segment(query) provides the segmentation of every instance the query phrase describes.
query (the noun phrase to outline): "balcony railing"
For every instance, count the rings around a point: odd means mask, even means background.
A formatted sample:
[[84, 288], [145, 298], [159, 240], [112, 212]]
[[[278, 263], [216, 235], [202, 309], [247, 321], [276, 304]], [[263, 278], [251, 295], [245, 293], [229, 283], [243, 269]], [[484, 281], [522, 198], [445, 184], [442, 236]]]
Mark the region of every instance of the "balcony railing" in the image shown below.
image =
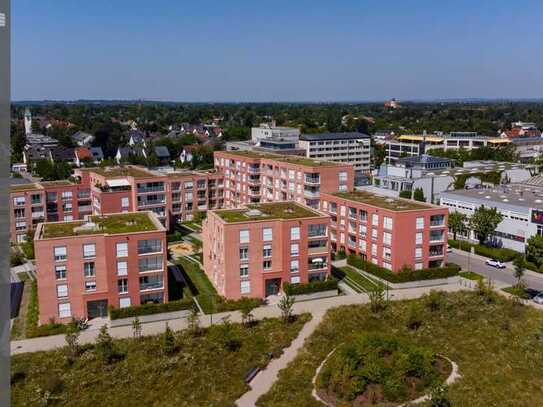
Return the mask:
[[304, 181], [307, 184], [313, 184], [315, 185], [320, 184], [320, 177], [315, 177], [305, 176]]

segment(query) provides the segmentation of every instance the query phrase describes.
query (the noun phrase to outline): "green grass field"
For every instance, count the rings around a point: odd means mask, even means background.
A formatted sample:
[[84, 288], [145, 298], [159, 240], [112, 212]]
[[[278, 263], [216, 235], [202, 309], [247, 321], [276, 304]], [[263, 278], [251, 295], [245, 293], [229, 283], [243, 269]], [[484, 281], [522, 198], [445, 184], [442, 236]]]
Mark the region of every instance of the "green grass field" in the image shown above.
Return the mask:
[[[458, 363], [462, 378], [450, 387], [449, 394], [453, 406], [539, 406], [543, 397], [543, 313], [527, 306], [514, 305], [511, 301], [493, 294], [491, 302], [477, 293], [462, 292], [451, 294], [443, 294], [438, 302], [438, 308], [432, 311], [429, 300], [423, 299], [390, 303], [385, 311], [375, 316], [371, 314], [368, 306], [345, 306], [328, 311], [323, 322], [306, 342], [296, 359], [280, 372], [278, 381], [274, 384], [270, 392], [261, 398], [257, 404], [261, 407], [294, 406], [300, 407], [323, 406], [311, 397], [312, 385], [311, 381], [316, 369], [329, 352], [339, 344], [349, 340], [350, 336], [362, 332], [378, 332], [397, 335], [428, 347]], [[420, 327], [413, 329], [411, 324], [415, 307], [419, 311]]]

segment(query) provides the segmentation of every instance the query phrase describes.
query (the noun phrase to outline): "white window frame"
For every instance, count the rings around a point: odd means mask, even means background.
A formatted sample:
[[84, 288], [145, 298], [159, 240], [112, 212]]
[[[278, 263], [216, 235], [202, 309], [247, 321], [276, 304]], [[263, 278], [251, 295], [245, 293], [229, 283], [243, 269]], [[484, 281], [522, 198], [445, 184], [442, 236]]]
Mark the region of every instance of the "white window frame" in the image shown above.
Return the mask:
[[117, 242], [116, 245], [116, 256], [117, 258], [128, 257], [128, 243], [126, 242]]
[[58, 298], [67, 298], [69, 294], [68, 291], [68, 285], [66, 284], [60, 284], [56, 286], [57, 299]]
[[263, 233], [262, 237], [263, 241], [272, 241], [273, 239], [273, 229], [271, 228], [263, 228]]
[[[117, 276], [124, 276], [128, 275], [128, 262], [126, 261], [117, 261]], [[121, 264], [121, 268], [120, 266]], [[123, 265], [125, 266], [122, 266]]]
[[291, 240], [300, 240], [300, 227], [296, 226], [297, 227], [291, 227], [290, 230], [290, 236]]
[[83, 244], [83, 258], [87, 259], [96, 257], [96, 244], [94, 243], [85, 243], [87, 244]]
[[68, 303], [59, 303], [58, 306], [58, 312], [59, 318], [68, 318], [72, 316], [71, 311], [71, 305], [68, 301]]
[[246, 243], [250, 243], [250, 233], [248, 229], [244, 229], [239, 231], [239, 243], [242, 244]]
[[250, 294], [251, 291], [250, 282], [249, 280], [244, 280], [240, 281], [240, 293], [243, 294]]

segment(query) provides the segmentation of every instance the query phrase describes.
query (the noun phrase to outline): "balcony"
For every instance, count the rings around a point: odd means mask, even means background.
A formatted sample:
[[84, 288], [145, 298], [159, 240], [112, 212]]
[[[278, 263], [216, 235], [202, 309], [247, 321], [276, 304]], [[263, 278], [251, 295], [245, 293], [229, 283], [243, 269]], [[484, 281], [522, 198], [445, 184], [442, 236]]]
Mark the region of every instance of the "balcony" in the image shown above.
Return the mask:
[[31, 214], [32, 219], [36, 219], [45, 217], [45, 212], [43, 211], [39, 212], [32, 212], [32, 216]]
[[438, 257], [443, 256], [444, 252], [443, 250], [443, 246], [431, 246], [429, 252], [429, 257]]
[[434, 215], [430, 217], [430, 227], [438, 227], [445, 226], [445, 219], [444, 215]]
[[326, 258], [322, 257], [324, 258], [318, 258], [310, 259], [308, 265], [308, 271], [312, 271], [319, 270], [327, 269], [328, 265], [327, 261], [326, 263]]
[[140, 186], [138, 185], [137, 189], [137, 193], [141, 193], [158, 192], [164, 192], [165, 190], [164, 185], [152, 186]]
[[311, 175], [305, 175], [304, 179], [304, 183], [306, 184], [319, 185], [320, 183], [320, 177], [318, 174], [310, 176]]
[[304, 196], [311, 198], [318, 198], [320, 195], [320, 191], [317, 189], [304, 189]]
[[247, 170], [249, 173], [254, 174], [259, 174], [260, 172], [260, 167], [258, 166], [249, 166]]
[[92, 210], [92, 206], [90, 205], [81, 205], [83, 206], [79, 206], [79, 211], [82, 212], [91, 212]]

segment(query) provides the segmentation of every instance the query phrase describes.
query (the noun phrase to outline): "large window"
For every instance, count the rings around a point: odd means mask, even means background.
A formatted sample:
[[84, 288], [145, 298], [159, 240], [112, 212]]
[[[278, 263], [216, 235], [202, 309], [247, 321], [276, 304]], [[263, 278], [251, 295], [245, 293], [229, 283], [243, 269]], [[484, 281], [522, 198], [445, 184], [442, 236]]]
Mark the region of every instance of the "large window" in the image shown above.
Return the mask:
[[159, 270], [163, 270], [163, 256], [150, 256], [148, 257], [140, 258], [138, 262], [139, 272], [155, 271]]
[[117, 279], [118, 287], [118, 293], [128, 293], [128, 279], [119, 279], [118, 281]]
[[61, 280], [66, 279], [66, 270], [67, 272], [66, 266], [62, 265], [63, 266], [56, 266], [55, 269], [55, 276], [57, 280]]
[[416, 244], [419, 245], [423, 243], [423, 233], [421, 232], [417, 232], [416, 235]]
[[163, 277], [160, 273], [160, 275], [140, 276], [140, 290], [153, 289], [159, 289], [163, 288]]
[[268, 245], [264, 245], [263, 250], [263, 256], [264, 258], [273, 256], [272, 255], [272, 247], [269, 243]]
[[83, 257], [86, 258], [92, 258], [96, 256], [96, 246], [93, 242], [92, 244], [84, 244], [83, 247]]
[[383, 226], [385, 229], [392, 230], [393, 226], [393, 219], [389, 217], [384, 217], [384, 222]]
[[240, 256], [240, 260], [244, 261], [248, 261], [249, 256], [248, 255], [248, 247], [241, 247], [239, 250]]
[[240, 268], [240, 277], [248, 277], [249, 275], [249, 270], [248, 265], [241, 265]]
[[424, 227], [424, 217], [417, 217], [416, 220], [416, 229], [423, 229]]
[[131, 301], [130, 297], [119, 298], [119, 307], [122, 308], [130, 307], [131, 305]]
[[63, 261], [67, 259], [67, 250], [66, 246], [59, 246], [54, 248], [54, 257], [55, 261]]
[[298, 227], [291, 227], [290, 232], [291, 232], [290, 234], [291, 240], [299, 240], [300, 238], [300, 228]]
[[384, 232], [383, 235], [383, 243], [387, 245], [391, 245], [392, 241], [392, 234], [388, 232]]
[[291, 260], [290, 265], [290, 269], [291, 273], [295, 273], [299, 272], [299, 261], [297, 260]]
[[84, 265], [84, 276], [87, 278], [91, 277], [95, 277], [95, 263], [93, 262], [85, 262]]
[[299, 254], [299, 245], [298, 243], [294, 243], [292, 244], [291, 245], [291, 256], [298, 256]]
[[308, 226], [308, 237], [325, 236], [326, 234], [326, 225], [324, 224], [314, 224]]
[[60, 298], [68, 297], [68, 286], [65, 284], [61, 284], [63, 285], [57, 285], [57, 297]]
[[128, 274], [127, 271], [127, 262], [125, 261], [117, 261], [117, 275], [120, 276], [124, 276]]
[[243, 294], [249, 294], [250, 292], [250, 281], [241, 281], [240, 284], [240, 293]]
[[153, 253], [162, 252], [162, 240], [158, 239], [149, 239], [147, 240], [139, 240], [138, 243], [138, 254], [140, 254]]
[[124, 242], [122, 242], [116, 244], [116, 253], [117, 257], [127, 257], [128, 255], [128, 243]]
[[270, 260], [264, 260], [263, 263], [263, 269], [266, 271], [268, 271], [272, 269], [272, 261]]
[[96, 281], [92, 280], [94, 281], [86, 281], [85, 284], [85, 291], [96, 291]]
[[249, 230], [240, 230], [239, 233], [239, 239], [240, 243], [249, 243], [250, 239], [249, 238]]
[[67, 318], [71, 317], [71, 307], [70, 303], [62, 303], [58, 304], [58, 310], [59, 318]]
[[273, 239], [273, 237], [272, 228], [264, 228], [263, 231], [263, 241], [272, 241]]

